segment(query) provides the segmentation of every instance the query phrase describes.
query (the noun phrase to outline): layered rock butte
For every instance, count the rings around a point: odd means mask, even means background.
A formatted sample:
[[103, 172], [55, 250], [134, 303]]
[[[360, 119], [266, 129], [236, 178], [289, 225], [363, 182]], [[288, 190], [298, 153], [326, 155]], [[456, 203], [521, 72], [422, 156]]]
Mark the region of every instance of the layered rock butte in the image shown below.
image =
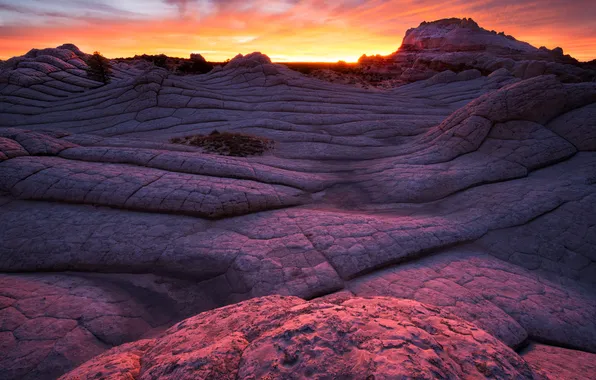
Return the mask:
[[[472, 69], [480, 71], [474, 75], [488, 75], [503, 68], [516, 77], [526, 79], [539, 75], [554, 74], [563, 82], [577, 82], [594, 81], [596, 77], [596, 63], [580, 63], [569, 55], [565, 55], [562, 48], [558, 47], [552, 50], [543, 47], [537, 48], [525, 42], [519, 41], [512, 36], [484, 29], [471, 19], [460, 19], [454, 18], [428, 22], [423, 22], [419, 27], [408, 30], [399, 49], [388, 56], [362, 56], [358, 62], [365, 72], [388, 74], [395, 78], [397, 83], [409, 83], [430, 78], [440, 72], [448, 70], [458, 72]], [[453, 74], [445, 74], [442, 80], [453, 77]]]
[[[430, 54], [445, 61], [471, 53], [506, 63], [489, 74], [475, 67], [456, 73], [450, 70], [392, 90], [374, 92], [312, 79], [273, 63], [262, 53], [240, 56], [207, 74], [179, 76], [158, 67], [115, 61], [113, 82], [104, 86], [85, 77], [85, 54], [72, 45], [40, 50], [6, 61], [0, 76], [0, 379], [94, 379], [293, 378], [346, 379], [515, 378], [590, 379], [596, 372], [596, 89], [589, 70], [548, 58], [551, 54], [495, 33], [485, 32], [467, 20], [444, 20], [409, 31], [404, 42], [408, 56]], [[199, 147], [168, 143], [170, 138], [213, 131], [247, 133], [276, 141], [273, 149], [262, 156], [232, 157], [206, 153]], [[529, 55], [539, 64], [519, 63]]]

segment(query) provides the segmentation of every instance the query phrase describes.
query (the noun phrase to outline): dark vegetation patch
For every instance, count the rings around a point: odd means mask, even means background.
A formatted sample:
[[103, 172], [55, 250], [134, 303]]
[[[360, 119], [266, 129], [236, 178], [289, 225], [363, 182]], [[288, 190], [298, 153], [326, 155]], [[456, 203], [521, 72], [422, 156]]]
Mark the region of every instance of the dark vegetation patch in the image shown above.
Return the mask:
[[430, 60], [418, 59], [417, 64], [422, 68], [426, 67], [429, 69], [439, 72], [441, 72], [449, 70], [458, 73], [469, 70], [475, 69], [480, 71], [483, 76], [487, 76], [493, 72], [493, 71], [481, 68], [476, 65], [469, 65], [465, 63], [453, 64], [441, 61], [434, 61]]
[[98, 82], [102, 82], [104, 85], [109, 83], [111, 81], [112, 71], [111, 62], [97, 51], [95, 51], [86, 61], [88, 67], [86, 71], [87, 77], [93, 80]]
[[343, 61], [339, 61], [335, 63], [319, 62], [278, 62], [295, 71], [297, 71], [303, 74], [309, 74], [316, 70], [332, 70], [340, 73], [349, 74], [355, 74], [361, 71], [360, 70], [357, 63], [347, 63]]
[[199, 54], [191, 54], [189, 58], [170, 57], [164, 54], [152, 55], [143, 54], [128, 58], [118, 58], [114, 60], [118, 62], [146, 61], [151, 63], [157, 67], [160, 67], [175, 73], [183, 75], [186, 74], [204, 74], [210, 72], [216, 65], [220, 65], [224, 66], [228, 62], [208, 62]]
[[225, 132], [221, 133], [215, 130], [208, 135], [196, 135], [181, 137], [175, 137], [170, 139], [171, 143], [195, 146], [203, 148], [206, 152], [229, 156], [233, 156], [242, 157], [260, 155], [273, 148], [274, 144], [273, 140], [267, 138], [239, 133]]
[[[320, 70], [330, 70], [342, 75], [346, 75], [356, 77], [368, 82], [375, 84], [387, 80], [399, 79], [399, 74], [388, 72], [379, 73], [375, 72], [369, 72], [370, 66], [367, 67], [361, 63], [348, 63], [343, 61], [339, 61], [335, 63], [305, 62], [297, 62], [293, 63], [289, 62], [280, 63], [295, 71], [299, 72], [306, 75], [316, 74]], [[384, 61], [388, 60], [384, 57], [382, 57]]]
[[181, 64], [177, 67], [177, 72], [184, 74], [202, 74], [210, 72], [213, 68], [213, 65], [205, 61], [193, 60], [195, 61], [186, 61]]

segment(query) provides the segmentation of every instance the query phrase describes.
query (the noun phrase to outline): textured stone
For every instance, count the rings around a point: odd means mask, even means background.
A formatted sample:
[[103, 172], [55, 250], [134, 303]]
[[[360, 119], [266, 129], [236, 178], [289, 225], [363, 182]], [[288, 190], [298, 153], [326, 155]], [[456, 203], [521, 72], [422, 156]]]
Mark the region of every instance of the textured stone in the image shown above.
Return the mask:
[[547, 280], [539, 275], [494, 258], [473, 248], [457, 250], [425, 259], [374, 273], [352, 281], [346, 285], [357, 296], [382, 295], [413, 299], [451, 312], [466, 320], [470, 321], [512, 346], [520, 345], [528, 336], [596, 352], [596, 298], [591, 292], [571, 283], [559, 283]]
[[[429, 22], [422, 22], [418, 27], [407, 30], [401, 45], [396, 52], [385, 57], [375, 56], [369, 57], [363, 56], [359, 61], [360, 67], [368, 74], [378, 73], [390, 76], [393, 82], [400, 84], [413, 82], [430, 78], [430, 83], [445, 83], [455, 80], [454, 76], [448, 73], [452, 70], [457, 71], [461, 74], [474, 70], [485, 75], [497, 72], [502, 75], [504, 70], [521, 79], [527, 79], [551, 73], [566, 82], [590, 82], [596, 78], [596, 71], [585, 67], [577, 60], [563, 53], [560, 47], [550, 50], [543, 47], [537, 48], [525, 42], [517, 40], [512, 36], [484, 29], [471, 19], [450, 18]], [[477, 74], [466, 74], [461, 76], [474, 78]]]
[[580, 150], [592, 151], [596, 151], [596, 104], [592, 104], [573, 110], [558, 117], [546, 125], [546, 127], [566, 139]]
[[309, 303], [293, 297], [285, 298], [272, 296], [253, 300], [204, 313], [175, 325], [159, 338], [121, 347], [103, 354], [62, 377], [68, 379], [114, 376], [145, 379], [218, 378], [267, 378], [278, 379], [292, 377], [317, 378], [321, 376], [360, 378], [459, 377], [533, 378], [535, 374], [517, 354], [485, 332], [470, 324], [416, 302], [389, 298], [350, 299], [336, 304], [316, 302]]
[[533, 343], [522, 351], [521, 355], [524, 359], [532, 368], [548, 373], [550, 378], [557, 379], [579, 380], [592, 378], [596, 372], [596, 354], [545, 345], [541, 344]]
[[[153, 278], [141, 275], [130, 278], [120, 275], [35, 274], [31, 275], [0, 275], [0, 294], [4, 307], [0, 308], [0, 366], [4, 379], [48, 379], [55, 378], [114, 345], [133, 340], [163, 325], [178, 320], [180, 316], [205, 310], [209, 302], [208, 297], [197, 305], [191, 305], [191, 298], [185, 295], [194, 285], [161, 278]], [[192, 290], [193, 300], [200, 300], [199, 292]], [[179, 300], [187, 301], [185, 306]]]
[[[389, 301], [422, 308], [475, 332], [470, 335], [451, 334], [441, 345], [466, 352], [469, 343], [511, 359], [510, 366], [487, 361], [476, 366], [469, 355], [453, 361], [413, 338], [445, 328], [429, 321], [428, 330], [401, 331], [406, 338], [389, 349], [421, 353], [388, 369], [394, 357], [377, 366], [413, 377], [429, 366], [452, 376], [530, 377], [526, 366], [511, 350], [531, 338], [591, 352], [596, 351], [594, 288], [594, 209], [596, 158], [591, 140], [596, 89], [593, 83], [580, 83], [536, 59], [490, 58], [471, 51], [480, 67], [473, 69], [417, 60], [409, 74], [413, 79], [449, 69], [435, 77], [390, 90], [367, 90], [319, 81], [273, 63], [261, 53], [240, 56], [207, 74], [182, 76], [137, 60], [114, 62], [113, 82], [99, 88], [85, 77], [84, 53], [69, 44], [55, 49], [36, 50], [4, 63], [0, 78], [0, 272], [0, 368], [7, 379], [54, 379], [114, 345], [158, 335], [167, 327], [191, 315], [254, 298], [278, 294], [321, 301], [262, 301], [283, 313], [287, 302], [317, 309], [316, 329], [333, 331], [335, 321], [356, 316], [355, 309], [339, 316], [333, 306], [318, 308], [325, 300], [341, 304], [356, 295], [398, 297], [412, 301]], [[170, 351], [169, 334], [119, 347], [105, 355], [111, 367], [90, 367], [108, 377], [158, 377], [170, 370], [262, 374], [257, 357], [277, 358], [274, 343], [258, 331], [249, 336], [232, 326], [220, 325], [228, 332], [186, 353]], [[272, 150], [259, 157], [226, 157], [205, 152], [202, 148], [169, 143], [171, 138], [210, 133], [214, 130], [252, 134], [276, 141]], [[285, 367], [282, 349], [278, 376], [296, 366], [315, 374], [337, 361], [339, 374], [348, 362], [374, 362], [375, 340], [354, 357], [309, 339], [306, 331], [294, 337], [293, 348], [320, 344], [321, 361], [309, 370], [302, 360]], [[148, 367], [174, 356], [188, 360], [179, 367]], [[368, 322], [375, 335], [388, 333], [373, 319]], [[506, 47], [523, 44], [492, 33]], [[272, 314], [264, 313], [261, 324], [275, 328]], [[240, 311], [238, 325], [256, 320]], [[147, 356], [162, 343], [162, 357]], [[239, 360], [242, 351], [255, 362]], [[478, 31], [469, 19], [463, 27]], [[343, 338], [334, 332], [329, 336], [341, 343]]]

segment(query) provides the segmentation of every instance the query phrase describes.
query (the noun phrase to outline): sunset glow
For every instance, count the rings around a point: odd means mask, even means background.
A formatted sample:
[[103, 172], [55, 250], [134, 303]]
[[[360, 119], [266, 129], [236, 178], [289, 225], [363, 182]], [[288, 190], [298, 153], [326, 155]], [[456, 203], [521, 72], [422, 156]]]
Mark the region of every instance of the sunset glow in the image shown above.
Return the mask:
[[388, 54], [398, 49], [406, 30], [422, 22], [451, 17], [471, 17], [483, 27], [510, 34], [535, 46], [562, 47], [566, 53], [584, 61], [596, 58], [596, 1], [481, 0], [440, 2], [425, 0], [351, 0], [339, 1], [317, 0], [23, 0], [0, 0], [0, 59], [25, 54], [31, 48], [55, 47], [64, 43], [73, 43], [86, 52], [98, 50], [108, 57], [125, 57], [143, 53], [185, 57], [194, 52], [200, 53], [212, 61], [221, 61], [236, 55], [259, 51], [269, 55], [273, 61], [355, 61], [363, 54]]

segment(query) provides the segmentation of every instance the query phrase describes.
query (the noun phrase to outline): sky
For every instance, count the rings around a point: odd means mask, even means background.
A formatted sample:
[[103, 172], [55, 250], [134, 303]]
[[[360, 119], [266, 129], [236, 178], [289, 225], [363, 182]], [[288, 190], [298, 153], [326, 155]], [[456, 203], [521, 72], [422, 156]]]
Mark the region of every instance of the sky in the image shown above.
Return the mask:
[[596, 59], [596, 0], [461, 0], [443, 1], [417, 0], [0, 0], [0, 60], [23, 54], [32, 48], [56, 47], [64, 43], [73, 43], [86, 52], [98, 51], [110, 58], [133, 56], [137, 54], [163, 54], [186, 58], [192, 53], [200, 53], [210, 61], [223, 61], [240, 53], [245, 54], [257, 51], [267, 54], [273, 61], [339, 61], [355, 62], [361, 55], [388, 54], [397, 50], [407, 29], [418, 26], [421, 22], [453, 17], [471, 17], [485, 29], [503, 31], [535, 46], [562, 47], [565, 53], [583, 61]]

